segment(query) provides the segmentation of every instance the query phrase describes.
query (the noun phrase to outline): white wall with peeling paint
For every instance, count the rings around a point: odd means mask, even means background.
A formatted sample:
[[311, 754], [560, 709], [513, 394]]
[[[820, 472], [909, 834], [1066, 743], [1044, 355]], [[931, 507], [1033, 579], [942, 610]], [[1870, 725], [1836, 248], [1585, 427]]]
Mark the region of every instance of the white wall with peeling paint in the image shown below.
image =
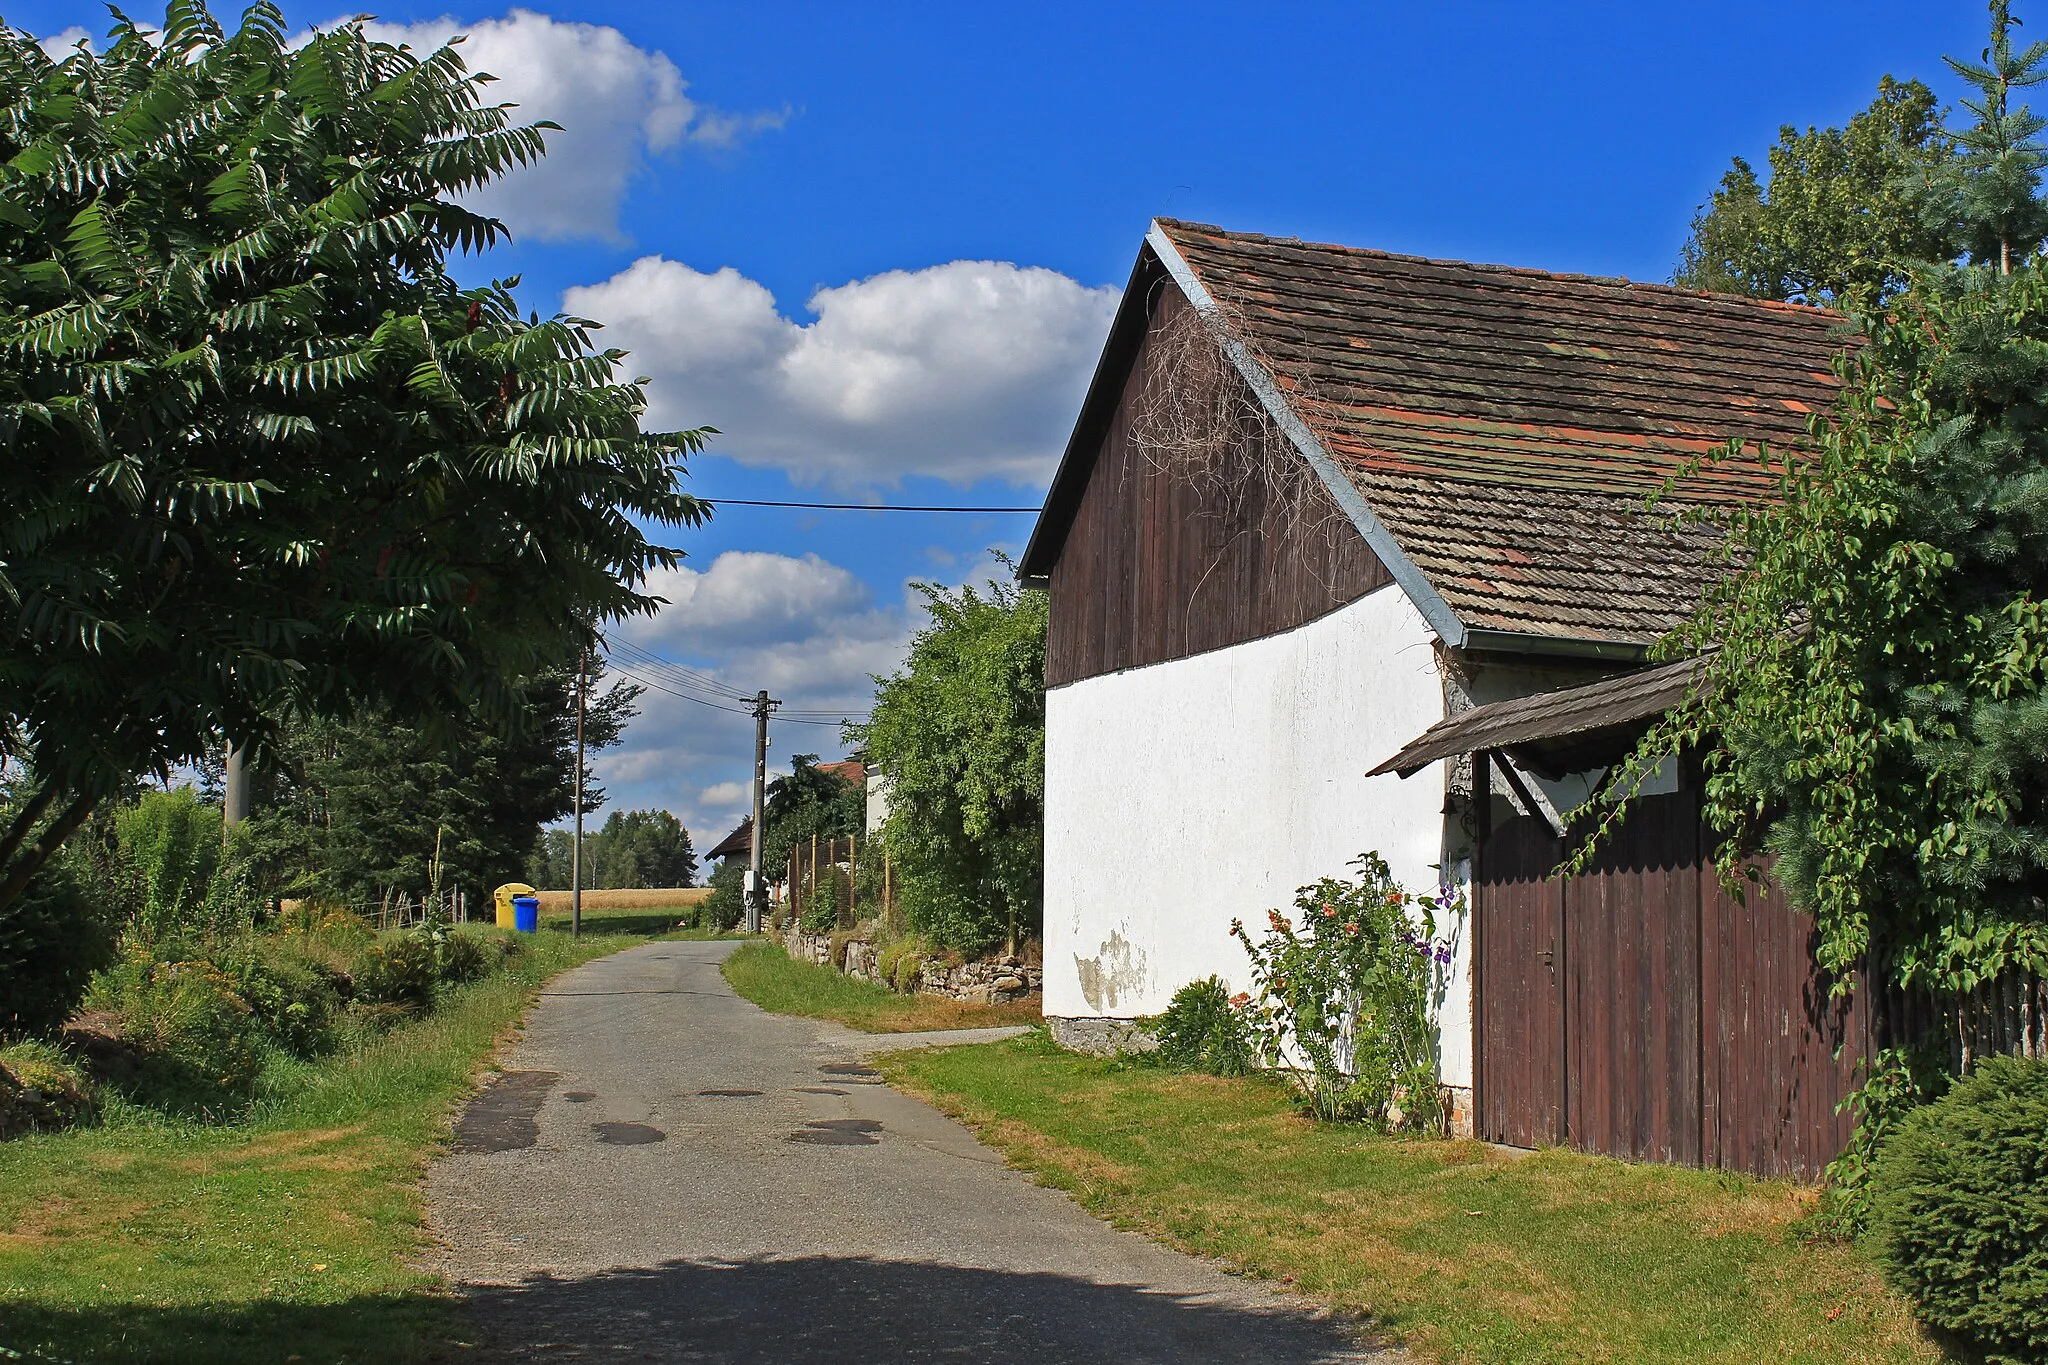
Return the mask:
[[[1351, 858], [1378, 850], [1408, 890], [1435, 889], [1444, 852], [1444, 772], [1437, 763], [1407, 779], [1364, 774], [1445, 714], [1444, 694], [1429, 628], [1401, 590], [1390, 585], [1298, 629], [1212, 652], [1065, 685], [1047, 696], [1045, 1013], [1070, 1018], [1129, 1018], [1161, 1012], [1179, 986], [1216, 973], [1237, 990], [1249, 988], [1245, 951], [1228, 934], [1233, 918], [1256, 928], [1270, 908], [1291, 908], [1295, 888], [1320, 877], [1346, 875]], [[1443, 1012], [1442, 1080], [1458, 1087], [1472, 1084], [1467, 929], [1457, 925], [1453, 974]]]

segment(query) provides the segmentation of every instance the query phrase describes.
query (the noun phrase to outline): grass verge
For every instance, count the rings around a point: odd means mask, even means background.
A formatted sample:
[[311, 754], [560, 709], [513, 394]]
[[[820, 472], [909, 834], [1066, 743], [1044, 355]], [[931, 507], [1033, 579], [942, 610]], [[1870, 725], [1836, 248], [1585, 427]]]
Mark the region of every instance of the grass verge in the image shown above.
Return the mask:
[[1301, 1119], [1281, 1086], [1267, 1078], [1223, 1079], [1065, 1053], [1040, 1033], [998, 1044], [886, 1055], [877, 1063], [891, 1081], [966, 1121], [1017, 1164], [1112, 1221], [1359, 1314], [1431, 1360], [1466, 1362], [1916, 1361], [1942, 1358], [1915, 1327], [1908, 1308], [1852, 1246], [1803, 1240], [1812, 1194], [1779, 1182], [1548, 1151], [1517, 1158], [1473, 1142], [1402, 1141]]
[[995, 1006], [974, 1004], [934, 996], [898, 994], [880, 986], [848, 976], [828, 966], [794, 960], [778, 945], [756, 940], [743, 945], [724, 961], [723, 974], [738, 993], [771, 1012], [829, 1019], [872, 1034], [1035, 1024], [1041, 1020], [1041, 1006], [1036, 996]]
[[0, 1346], [38, 1358], [101, 1362], [406, 1362], [423, 1360], [453, 1342], [460, 1326], [435, 1281], [408, 1267], [422, 1236], [421, 1174], [447, 1133], [450, 1109], [544, 981], [562, 970], [643, 941], [626, 935], [542, 936], [507, 971], [455, 992], [434, 1012], [346, 1053], [265, 1076], [271, 1090], [241, 1123], [218, 1127], [170, 1122], [145, 1111], [116, 1108], [101, 1127], [27, 1137], [0, 1144]]

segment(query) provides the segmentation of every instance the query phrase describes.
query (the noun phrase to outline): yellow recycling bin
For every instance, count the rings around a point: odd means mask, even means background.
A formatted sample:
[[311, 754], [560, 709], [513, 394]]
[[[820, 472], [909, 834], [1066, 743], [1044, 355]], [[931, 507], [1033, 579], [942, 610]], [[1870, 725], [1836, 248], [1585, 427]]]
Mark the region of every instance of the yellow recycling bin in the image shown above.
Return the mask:
[[512, 901], [515, 896], [531, 896], [536, 894], [534, 887], [519, 883], [510, 883], [498, 887], [494, 893], [495, 924], [498, 928], [516, 929], [515, 908]]

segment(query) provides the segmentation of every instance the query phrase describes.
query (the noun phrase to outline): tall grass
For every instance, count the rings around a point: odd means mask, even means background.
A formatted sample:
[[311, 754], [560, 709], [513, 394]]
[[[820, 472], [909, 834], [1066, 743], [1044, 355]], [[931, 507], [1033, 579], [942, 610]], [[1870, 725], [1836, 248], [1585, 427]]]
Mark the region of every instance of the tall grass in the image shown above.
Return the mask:
[[0, 1143], [0, 1347], [54, 1358], [100, 1362], [343, 1361], [414, 1362], [451, 1350], [460, 1327], [435, 1281], [412, 1267], [422, 1238], [421, 1176], [479, 1067], [522, 1014], [540, 984], [561, 970], [644, 940], [621, 935], [587, 935], [579, 942], [543, 933], [500, 974], [451, 992], [435, 1012], [314, 1062], [278, 1062], [266, 1071], [257, 1102], [235, 1124], [210, 1127], [115, 1103], [102, 1126]]

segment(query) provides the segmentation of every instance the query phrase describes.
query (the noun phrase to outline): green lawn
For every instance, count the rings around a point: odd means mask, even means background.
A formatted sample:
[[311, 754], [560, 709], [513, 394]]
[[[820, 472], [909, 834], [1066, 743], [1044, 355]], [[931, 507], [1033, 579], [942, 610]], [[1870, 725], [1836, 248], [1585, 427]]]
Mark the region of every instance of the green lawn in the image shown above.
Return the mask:
[[828, 966], [794, 960], [775, 944], [757, 940], [744, 945], [726, 959], [722, 972], [739, 994], [772, 1012], [833, 1020], [859, 1030], [878, 1033], [971, 1028], [1040, 1022], [1040, 1002], [1034, 997], [995, 1006], [971, 1004], [934, 996], [898, 994], [880, 986], [848, 976]]
[[544, 980], [569, 967], [644, 940], [619, 934], [586, 934], [579, 943], [549, 932], [509, 972], [459, 990], [432, 1015], [394, 1030], [355, 1052], [300, 1067], [242, 1123], [221, 1127], [172, 1124], [129, 1110], [100, 1127], [0, 1142], [0, 1348], [80, 1362], [402, 1362], [422, 1360], [457, 1338], [461, 1326], [435, 1281], [407, 1267], [421, 1243], [421, 1175], [430, 1156], [447, 1137], [451, 1110]]
[[1223, 1079], [1072, 1055], [1036, 1034], [1004, 1043], [886, 1055], [878, 1064], [890, 1079], [968, 1122], [1018, 1164], [1110, 1220], [1357, 1313], [1430, 1360], [1483, 1362], [1909, 1361], [1941, 1359], [1870, 1265], [1852, 1246], [1803, 1239], [1813, 1195], [1784, 1183], [1549, 1151], [1517, 1158], [1476, 1143], [1395, 1140], [1304, 1121], [1272, 1079]]

